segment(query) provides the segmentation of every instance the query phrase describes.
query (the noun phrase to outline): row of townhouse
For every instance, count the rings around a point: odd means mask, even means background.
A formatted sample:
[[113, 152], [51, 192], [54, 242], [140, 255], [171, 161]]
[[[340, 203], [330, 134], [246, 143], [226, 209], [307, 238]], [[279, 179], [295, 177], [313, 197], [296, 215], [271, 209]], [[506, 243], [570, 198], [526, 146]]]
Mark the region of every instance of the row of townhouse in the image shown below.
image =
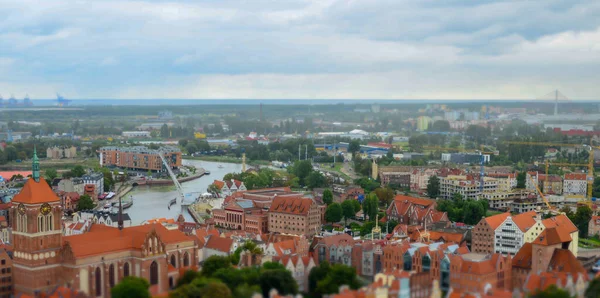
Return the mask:
[[375, 274], [373, 283], [358, 290], [341, 289], [340, 293], [328, 296], [334, 298], [363, 297], [442, 297], [442, 293], [447, 293], [445, 297], [459, 298], [466, 297], [529, 297], [533, 294], [550, 286], [555, 285], [567, 291], [570, 297], [583, 297], [590, 280], [586, 270], [571, 251], [567, 248], [571, 238], [569, 234], [555, 226], [543, 230], [533, 241], [522, 246], [515, 255], [496, 253], [491, 254], [470, 252], [466, 248], [453, 244], [394, 243], [386, 245], [383, 249], [384, 268], [382, 272]]
[[518, 214], [513, 216], [508, 212], [484, 218], [472, 229], [472, 251], [479, 253], [498, 253], [515, 255], [524, 244], [533, 242], [543, 231], [549, 228], [556, 228], [562, 233], [569, 236], [570, 240], [566, 243], [566, 248], [571, 251], [574, 256], [578, 256], [578, 229], [569, 219], [566, 215], [562, 214], [546, 219], [541, 219], [541, 213], [534, 211]]

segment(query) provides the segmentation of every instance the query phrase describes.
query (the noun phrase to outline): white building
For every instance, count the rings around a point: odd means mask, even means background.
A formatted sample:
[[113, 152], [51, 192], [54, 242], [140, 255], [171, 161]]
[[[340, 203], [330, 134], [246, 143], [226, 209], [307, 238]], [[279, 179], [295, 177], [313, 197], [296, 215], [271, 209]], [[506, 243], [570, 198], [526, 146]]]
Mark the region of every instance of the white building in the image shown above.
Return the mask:
[[[445, 199], [452, 199], [452, 196], [456, 193], [462, 195], [463, 199], [469, 199], [478, 200], [480, 196], [480, 183], [478, 179], [474, 179], [471, 175], [447, 175], [449, 176], [440, 178], [440, 196]], [[488, 177], [484, 177], [483, 192], [493, 192], [497, 191], [498, 183], [496, 179]]]
[[99, 196], [104, 190], [104, 178], [102, 173], [89, 173], [91, 174], [86, 174], [81, 177], [82, 180], [85, 185], [91, 184], [95, 186], [96, 191]]
[[147, 138], [151, 136], [151, 135], [150, 131], [123, 131], [122, 134], [123, 137], [128, 137], [132, 138], [141, 137], [145, 137]]
[[572, 173], [568, 174], [565, 174], [563, 182], [563, 193], [566, 195], [580, 195], [585, 196], [587, 193], [587, 175], [584, 173]]
[[523, 245], [525, 242], [525, 235], [528, 230], [536, 224], [537, 213], [534, 211], [520, 214], [514, 216], [508, 216], [495, 230], [494, 252], [498, 253], [515, 255]]
[[539, 184], [538, 180], [538, 176], [539, 176], [537, 172], [527, 172], [526, 177], [526, 189], [532, 191], [536, 191], [536, 186], [540, 185]]
[[[118, 214], [100, 211], [80, 211], [73, 214], [73, 222], [82, 222], [89, 221], [95, 224], [101, 224], [113, 227], [118, 227]], [[125, 227], [130, 227], [132, 224], [131, 219], [127, 213], [122, 214], [124, 228]]]

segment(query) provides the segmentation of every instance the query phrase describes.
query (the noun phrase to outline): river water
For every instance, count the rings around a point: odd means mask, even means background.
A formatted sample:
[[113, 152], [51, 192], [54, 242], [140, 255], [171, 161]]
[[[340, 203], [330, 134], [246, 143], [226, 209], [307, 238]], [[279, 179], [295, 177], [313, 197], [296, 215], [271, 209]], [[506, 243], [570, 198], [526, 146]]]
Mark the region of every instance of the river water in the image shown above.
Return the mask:
[[[174, 186], [138, 186], [126, 196], [132, 196], [134, 202], [133, 206], [126, 210], [132, 221], [132, 225], [138, 225], [146, 220], [156, 218], [177, 218], [180, 213], [182, 213], [180, 200], [177, 200], [177, 204], [168, 209], [168, 203], [171, 199], [176, 198], [178, 194]], [[193, 165], [200, 169], [200, 167], [210, 172], [210, 174], [194, 180], [182, 183], [184, 193], [195, 193], [195, 195], [201, 194], [206, 192], [208, 187], [215, 179], [221, 180], [225, 174], [235, 172], [241, 172], [242, 164], [223, 163], [193, 160], [184, 160], [183, 165]], [[183, 213], [187, 221], [193, 221], [186, 209]], [[212, 203], [213, 207], [218, 207], [222, 204], [220, 200], [217, 200]], [[222, 168], [218, 168], [220, 164]]]

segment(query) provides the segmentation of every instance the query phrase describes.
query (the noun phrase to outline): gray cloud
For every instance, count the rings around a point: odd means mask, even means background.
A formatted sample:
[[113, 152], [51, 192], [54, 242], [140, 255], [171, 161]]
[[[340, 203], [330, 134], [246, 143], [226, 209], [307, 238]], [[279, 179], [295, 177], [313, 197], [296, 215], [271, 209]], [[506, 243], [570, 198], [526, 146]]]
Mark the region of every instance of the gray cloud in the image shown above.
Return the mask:
[[33, 97], [49, 97], [58, 91], [72, 97], [156, 98], [161, 97], [220, 98], [531, 98], [557, 87], [571, 91], [571, 98], [596, 98], [600, 88], [595, 85], [600, 58], [600, 3], [589, 1], [461, 1], [357, 0], [221, 1], [19, 1], [0, 0], [0, 33], [0, 93], [27, 92]]

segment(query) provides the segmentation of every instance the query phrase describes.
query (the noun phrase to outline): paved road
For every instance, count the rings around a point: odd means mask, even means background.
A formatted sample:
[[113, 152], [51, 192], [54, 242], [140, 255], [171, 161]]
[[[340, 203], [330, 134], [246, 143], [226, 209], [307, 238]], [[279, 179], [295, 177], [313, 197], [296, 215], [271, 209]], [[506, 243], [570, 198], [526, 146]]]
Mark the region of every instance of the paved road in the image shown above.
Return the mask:
[[354, 180], [360, 178], [354, 171], [351, 166], [352, 163], [350, 162], [344, 162], [344, 164], [342, 168], [341, 169], [342, 173], [346, 174], [347, 175]]

